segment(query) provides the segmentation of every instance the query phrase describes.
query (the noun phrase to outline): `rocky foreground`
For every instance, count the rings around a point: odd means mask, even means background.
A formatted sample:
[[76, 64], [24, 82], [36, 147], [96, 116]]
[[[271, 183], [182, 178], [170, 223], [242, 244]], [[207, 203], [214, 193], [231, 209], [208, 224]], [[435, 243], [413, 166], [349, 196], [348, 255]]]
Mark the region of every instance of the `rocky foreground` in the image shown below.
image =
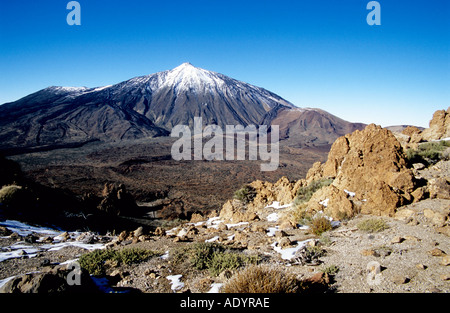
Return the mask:
[[[333, 144], [326, 163], [316, 163], [303, 180], [291, 181], [284, 177], [274, 184], [261, 181], [252, 182], [237, 192], [235, 199], [227, 201], [220, 210], [208, 216], [194, 214], [191, 220], [177, 225], [149, 231], [142, 228], [109, 236], [98, 236], [94, 234], [54, 234], [44, 237], [34, 234], [21, 235], [4, 226], [1, 239], [2, 255], [16, 251], [21, 252], [0, 262], [0, 292], [145, 292], [149, 293], [170, 292], [237, 292], [251, 290], [249, 284], [257, 268], [267, 271], [272, 269], [272, 280], [280, 274], [280, 280], [274, 281], [264, 277], [265, 286], [272, 285], [280, 289], [263, 289], [268, 292], [450, 292], [450, 162], [446, 140], [450, 123], [445, 122], [450, 111], [435, 115], [429, 128], [440, 125], [439, 135], [431, 130], [424, 130], [427, 139], [421, 137], [421, 131], [409, 129], [401, 134], [395, 134], [376, 125], [369, 125], [365, 129], [340, 138]], [[71, 273], [67, 266], [77, 260], [83, 265], [81, 286], [67, 286], [67, 278]], [[93, 257], [88, 251], [92, 246], [73, 244], [57, 249], [50, 248], [62, 243], [100, 244], [102, 252]], [[419, 150], [427, 144], [431, 133], [437, 141], [439, 152]], [[434, 120], [443, 117], [443, 126]], [[247, 282], [239, 280], [244, 274]], [[136, 253], [132, 258], [129, 251]]]

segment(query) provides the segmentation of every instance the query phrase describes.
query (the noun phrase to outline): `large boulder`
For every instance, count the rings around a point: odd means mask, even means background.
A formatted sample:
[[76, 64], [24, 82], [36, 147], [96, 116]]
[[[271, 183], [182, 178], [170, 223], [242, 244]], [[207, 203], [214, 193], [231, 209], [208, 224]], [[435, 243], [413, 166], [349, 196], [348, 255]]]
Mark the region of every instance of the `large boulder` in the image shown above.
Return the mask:
[[[356, 131], [351, 134], [338, 138], [332, 146], [325, 164], [314, 164], [307, 175], [307, 182], [324, 178], [333, 178], [334, 180], [331, 186], [325, 188], [311, 198], [309, 204], [313, 205], [317, 202], [321, 202], [323, 207], [326, 207], [328, 212], [337, 218], [343, 215], [352, 215], [356, 210], [362, 213], [369, 214], [391, 216], [395, 213], [396, 208], [412, 200], [411, 194], [415, 188], [415, 181], [413, 173], [407, 166], [404, 152], [400, 144], [391, 131], [385, 129], [371, 123], [362, 131]], [[351, 202], [352, 211], [349, 210]]]
[[[77, 270], [68, 266], [59, 265], [41, 272], [36, 272], [20, 275], [15, 277], [10, 280], [0, 288], [0, 293], [26, 293], [49, 294], [61, 294], [84, 293], [99, 293], [100, 291], [86, 271], [81, 269]], [[78, 278], [73, 275], [79, 275]]]
[[428, 141], [433, 140], [437, 140], [450, 137], [450, 107], [446, 110], [439, 110], [435, 112], [431, 121], [430, 120], [429, 128], [425, 129], [421, 134], [423, 139]]

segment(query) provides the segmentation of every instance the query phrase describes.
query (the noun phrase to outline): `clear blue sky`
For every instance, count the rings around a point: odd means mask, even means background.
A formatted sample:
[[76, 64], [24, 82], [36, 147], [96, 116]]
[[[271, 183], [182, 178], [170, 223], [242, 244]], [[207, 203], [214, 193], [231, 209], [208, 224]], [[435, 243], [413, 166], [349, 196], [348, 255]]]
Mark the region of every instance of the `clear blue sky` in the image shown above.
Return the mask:
[[117, 83], [130, 78], [173, 68], [184, 62], [190, 62], [195, 66], [222, 73], [237, 79], [271, 90], [300, 107], [319, 107], [349, 121], [370, 123], [374, 122], [383, 126], [399, 124], [411, 124], [427, 126], [433, 111], [450, 107], [450, 0], [379, 0], [381, 7], [381, 26], [369, 26], [366, 22], [368, 0], [249, 1], [215, 0], [154, 1], [150, 0], [79, 0], [81, 7], [81, 26], [69, 26], [66, 22], [68, 0], [40, 0], [36, 1], [0, 1], [0, 103], [12, 101], [51, 85], [96, 87]]

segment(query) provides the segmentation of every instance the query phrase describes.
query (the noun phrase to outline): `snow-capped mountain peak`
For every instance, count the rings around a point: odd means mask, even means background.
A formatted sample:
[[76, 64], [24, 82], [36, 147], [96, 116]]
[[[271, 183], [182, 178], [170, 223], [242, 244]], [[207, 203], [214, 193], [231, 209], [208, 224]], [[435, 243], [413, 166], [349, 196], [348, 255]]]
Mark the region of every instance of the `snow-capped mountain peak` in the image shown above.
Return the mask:
[[195, 67], [190, 63], [184, 63], [179, 66], [167, 72], [165, 79], [164, 85], [174, 88], [178, 91], [195, 90], [205, 90], [206, 86], [210, 90], [220, 86], [224, 85], [224, 80], [219, 77], [219, 74], [199, 68]]

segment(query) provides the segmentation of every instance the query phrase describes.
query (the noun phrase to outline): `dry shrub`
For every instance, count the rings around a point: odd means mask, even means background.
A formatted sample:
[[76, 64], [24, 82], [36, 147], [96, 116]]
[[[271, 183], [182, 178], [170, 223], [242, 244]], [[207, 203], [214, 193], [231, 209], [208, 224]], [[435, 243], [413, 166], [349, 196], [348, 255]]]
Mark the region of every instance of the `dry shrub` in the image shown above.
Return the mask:
[[327, 231], [332, 229], [331, 223], [330, 220], [323, 216], [319, 216], [312, 219], [309, 225], [311, 232], [319, 236], [323, 233]]
[[222, 292], [227, 293], [294, 293], [298, 291], [299, 283], [295, 276], [283, 270], [265, 265], [251, 265], [246, 267], [231, 278], [222, 288]]
[[371, 233], [376, 232], [380, 232], [388, 228], [390, 228], [389, 227], [385, 221], [381, 219], [374, 218], [370, 218], [362, 221], [357, 224], [357, 227], [359, 230]]

